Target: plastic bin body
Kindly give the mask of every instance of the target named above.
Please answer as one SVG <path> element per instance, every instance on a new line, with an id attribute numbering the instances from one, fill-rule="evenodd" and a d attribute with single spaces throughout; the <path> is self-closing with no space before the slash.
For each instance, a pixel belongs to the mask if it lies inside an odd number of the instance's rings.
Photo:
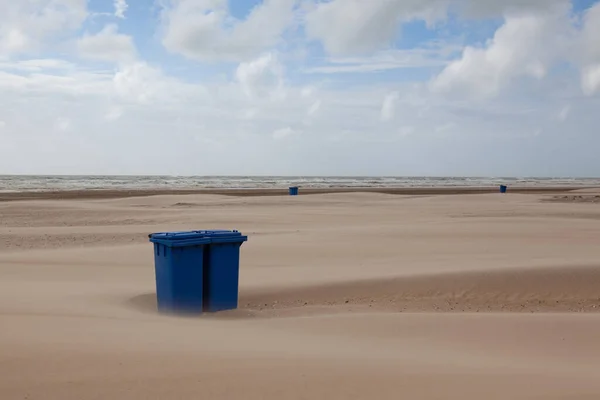
<path id="1" fill-rule="evenodd" d="M 154 243 L 154 248 L 157 302 L 158 310 L 164 312 L 201 313 L 203 309 L 203 265 L 205 245 L 200 245 L 185 247 L 171 247 L 158 243 Z"/>
<path id="2" fill-rule="evenodd" d="M 506 193 L 507 191 L 507 186 L 505 185 L 500 185 L 500 193 Z"/>
<path id="3" fill-rule="evenodd" d="M 298 194 L 298 187 L 290 187 L 289 190 L 289 195 L 292 196 L 297 196 Z"/>
<path id="4" fill-rule="evenodd" d="M 203 310 L 206 312 L 214 312 L 233 309 L 236 309 L 238 305 L 239 269 L 239 256 L 241 243 L 225 243 L 221 244 L 212 244 L 205 254 L 205 264 L 203 280 L 204 281 L 203 294 Z"/>
<path id="5" fill-rule="evenodd" d="M 206 235 L 210 238 L 211 243 L 204 255 L 204 294 L 203 299 L 205 312 L 216 312 L 225 310 L 236 309 L 238 305 L 240 247 L 248 238 L 237 231 L 206 231 Z"/>
<path id="6" fill-rule="evenodd" d="M 191 313 L 213 312 L 237 308 L 238 300 L 240 246 L 248 238 L 237 231 L 216 230 L 202 231 L 159 233 L 150 235 L 150 241 L 154 243 L 157 301 L 159 311 Z"/>
<path id="7" fill-rule="evenodd" d="M 154 243 L 155 274 L 156 280 L 157 304 L 159 311 L 169 312 L 200 313 L 203 307 L 203 273 L 204 253 L 206 246 L 211 242 L 204 235 L 193 232 L 173 232 L 169 233 L 159 233 L 150 235 L 150 241 Z"/>

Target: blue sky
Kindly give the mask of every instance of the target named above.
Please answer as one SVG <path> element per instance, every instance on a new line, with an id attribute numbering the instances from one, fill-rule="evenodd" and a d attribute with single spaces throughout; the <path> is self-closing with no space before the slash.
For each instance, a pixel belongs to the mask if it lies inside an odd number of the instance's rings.
<path id="1" fill-rule="evenodd" d="M 600 3 L 593 0 L 371 0 L 158 0 L 151 2 L 124 0 L 0 0 L 0 169 L 0 173 L 139 174 L 481 175 L 600 176 L 600 160 L 592 149 L 599 148 L 600 70 Z"/>

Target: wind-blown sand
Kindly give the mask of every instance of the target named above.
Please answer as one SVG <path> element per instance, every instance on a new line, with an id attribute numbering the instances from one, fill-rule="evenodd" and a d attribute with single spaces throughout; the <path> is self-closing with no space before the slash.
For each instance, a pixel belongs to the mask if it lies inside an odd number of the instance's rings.
<path id="1" fill-rule="evenodd" d="M 483 399 L 599 399 L 600 390 L 600 204 L 573 196 L 592 198 L 600 191 L 586 190 L 571 193 L 434 195 L 426 194 L 339 193 L 298 196 L 239 197 L 205 194 L 120 198 L 99 198 L 0 202 L 0 399 Z M 191 319 L 158 315 L 155 310 L 153 258 L 148 232 L 188 229 L 238 229 L 250 236 L 241 253 L 240 309 Z"/>

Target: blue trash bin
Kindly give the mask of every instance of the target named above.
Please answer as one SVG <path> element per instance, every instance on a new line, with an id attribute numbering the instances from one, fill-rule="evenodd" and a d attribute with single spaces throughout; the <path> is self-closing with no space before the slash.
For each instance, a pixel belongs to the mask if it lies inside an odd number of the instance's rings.
<path id="1" fill-rule="evenodd" d="M 148 236 L 154 244 L 157 303 L 159 311 L 166 312 L 194 313 L 211 312 L 237 308 L 239 275 L 239 248 L 248 238 L 237 231 L 215 230 L 209 231 L 199 231 L 156 233 Z"/>
<path id="2" fill-rule="evenodd" d="M 500 185 L 500 193 L 506 193 L 507 191 L 507 186 L 505 185 Z"/>
<path id="3" fill-rule="evenodd" d="M 299 191 L 298 187 L 289 187 L 289 195 L 293 196 L 297 196 Z"/>

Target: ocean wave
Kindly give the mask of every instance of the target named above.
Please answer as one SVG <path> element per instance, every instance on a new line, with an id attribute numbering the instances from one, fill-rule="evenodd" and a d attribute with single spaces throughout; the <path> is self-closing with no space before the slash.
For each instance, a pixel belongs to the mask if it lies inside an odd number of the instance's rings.
<path id="1" fill-rule="evenodd" d="M 263 176 L 265 177 L 249 176 L 222 177 L 217 176 L 91 176 L 0 176 L 0 192 L 43 191 L 88 190 L 113 189 L 117 190 L 186 189 L 243 189 L 286 188 L 290 186 L 298 186 L 308 188 L 399 187 L 486 187 L 506 184 L 514 186 L 600 186 L 600 178 L 538 178 L 516 177 L 392 177 L 388 176 L 376 177 L 339 177 L 334 176 L 310 177 L 305 176 L 289 177 Z"/>

